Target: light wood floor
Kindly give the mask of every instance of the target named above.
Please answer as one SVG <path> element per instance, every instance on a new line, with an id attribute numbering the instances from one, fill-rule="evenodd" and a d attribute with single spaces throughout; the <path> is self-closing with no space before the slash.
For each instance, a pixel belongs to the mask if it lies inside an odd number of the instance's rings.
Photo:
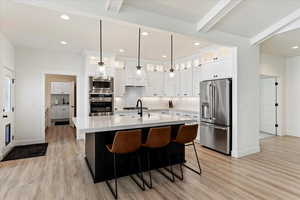
<path id="1" fill-rule="evenodd" d="M 221 155 L 199 146 L 197 147 L 203 169 L 203 175 L 200 177 L 185 169 L 185 180 L 172 183 L 154 172 L 154 189 L 143 192 L 133 183 L 131 179 L 125 177 L 120 179 L 119 195 L 120 199 L 147 199 L 151 200 L 158 199 L 182 199 L 186 200 L 193 199 L 214 199 L 218 200 L 227 199 L 286 199 L 290 200 L 295 199 L 300 199 L 300 138 L 290 137 L 273 137 L 262 140 L 262 152 L 257 154 L 240 159 L 235 159 Z M 109 199 L 113 199 L 107 187 L 104 183 L 93 184 L 93 183 L 84 159 L 83 148 L 83 142 L 76 142 L 74 138 L 74 130 L 68 126 L 50 127 L 47 132 L 47 140 L 49 144 L 47 156 L 21 160 L 4 162 L 0 163 L 0 199 L 25 200 L 29 199 L 44 200 L 58 200 L 65 199 L 80 200 L 89 199 L 94 200 Z M 194 160 L 192 151 L 189 151 L 186 158 Z M 192 164 L 196 166 L 194 161 Z"/>

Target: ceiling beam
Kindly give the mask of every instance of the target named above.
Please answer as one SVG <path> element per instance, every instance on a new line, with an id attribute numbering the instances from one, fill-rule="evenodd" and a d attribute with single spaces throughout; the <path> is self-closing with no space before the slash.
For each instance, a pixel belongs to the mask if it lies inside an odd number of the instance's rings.
<path id="1" fill-rule="evenodd" d="M 297 9 L 297 10 L 293 12 L 267 28 L 250 39 L 251 46 L 252 45 L 257 45 L 268 39 L 278 33 L 286 27 L 290 25 L 296 21 L 300 19 L 300 9 Z"/>
<path id="2" fill-rule="evenodd" d="M 119 13 L 121 8 L 123 4 L 123 1 L 125 0 L 107 0 L 105 10 L 106 8 L 106 11 L 117 14 L 118 13 Z"/>
<path id="3" fill-rule="evenodd" d="M 197 23 L 197 31 L 200 31 L 207 32 L 224 17 L 234 8 L 240 3 L 244 0 L 221 0 Z"/>

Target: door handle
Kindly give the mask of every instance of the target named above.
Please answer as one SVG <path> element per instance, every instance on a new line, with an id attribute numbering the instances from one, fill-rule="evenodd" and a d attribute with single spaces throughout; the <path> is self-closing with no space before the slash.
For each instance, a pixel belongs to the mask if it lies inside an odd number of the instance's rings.
<path id="1" fill-rule="evenodd" d="M 3 115 L 3 118 L 8 118 L 8 115 Z"/>

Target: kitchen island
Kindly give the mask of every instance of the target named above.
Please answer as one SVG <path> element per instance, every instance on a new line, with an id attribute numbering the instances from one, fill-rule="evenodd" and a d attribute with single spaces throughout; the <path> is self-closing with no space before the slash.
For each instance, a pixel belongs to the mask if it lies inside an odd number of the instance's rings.
<path id="1" fill-rule="evenodd" d="M 113 156 L 106 148 L 106 144 L 112 144 L 114 136 L 117 131 L 122 131 L 136 129 L 142 129 L 142 138 L 143 142 L 146 140 L 148 132 L 151 127 L 155 127 L 172 126 L 172 138 L 175 138 L 180 125 L 193 123 L 197 123 L 197 120 L 185 117 L 180 117 L 175 115 L 163 114 L 153 114 L 141 117 L 137 115 L 135 116 L 123 116 L 117 115 L 103 116 L 83 117 L 74 118 L 73 121 L 77 130 L 86 134 L 85 138 L 85 151 L 86 161 L 92 176 L 95 183 L 111 179 L 113 178 Z M 173 164 L 178 164 L 185 161 L 185 150 L 184 145 L 176 144 L 172 143 L 166 147 L 172 157 L 171 162 Z M 154 169 L 165 167 L 169 165 L 165 149 L 159 149 L 152 153 L 151 160 L 152 165 L 151 168 Z M 137 165 L 130 166 L 130 157 L 123 156 L 118 163 L 119 167 L 118 176 L 120 177 L 132 174 L 138 172 Z M 143 150 L 142 148 L 138 153 L 142 156 L 142 166 L 145 166 L 145 162 L 146 162 Z"/>

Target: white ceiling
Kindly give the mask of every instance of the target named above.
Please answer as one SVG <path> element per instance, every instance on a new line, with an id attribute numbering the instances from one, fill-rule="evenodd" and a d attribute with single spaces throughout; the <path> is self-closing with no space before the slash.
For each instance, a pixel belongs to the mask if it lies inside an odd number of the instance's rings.
<path id="1" fill-rule="evenodd" d="M 190 0 L 186 1 L 180 0 L 124 0 L 119 13 L 110 13 L 106 11 L 106 3 L 110 1 L 119 1 L 117 0 L 9 0 L 0 0 L 1 1 L 9 1 L 11 5 L 17 2 L 14 6 L 10 6 L 5 11 L 7 16 L 7 22 L 5 31 L 16 44 L 30 45 L 34 45 L 41 48 L 45 47 L 56 49 L 62 49 L 58 41 L 67 39 L 70 44 L 63 48 L 77 51 L 83 49 L 97 50 L 98 42 L 96 22 L 94 19 L 99 18 L 99 16 L 111 17 L 120 20 L 128 21 L 151 25 L 156 23 L 155 20 L 163 20 L 163 24 L 159 28 L 173 30 L 185 28 L 189 34 L 193 30 L 197 32 L 196 25 L 220 0 Z M 300 0 L 242 0 L 240 4 L 233 8 L 230 12 L 222 14 L 221 20 L 216 23 L 212 30 L 224 32 L 242 36 L 250 39 L 265 30 L 278 21 L 300 8 Z M 117 52 L 119 48 L 125 48 L 127 56 L 132 56 L 136 54 L 136 26 L 120 25 L 112 21 L 110 26 L 107 21 L 106 29 L 105 48 L 108 51 Z M 145 58 L 150 59 L 158 59 L 163 54 L 168 54 L 169 50 L 168 37 L 168 33 L 156 33 L 157 31 L 151 30 L 152 34 L 144 40 L 143 50 Z M 283 44 L 290 47 L 290 43 L 298 43 L 297 38 L 293 39 L 282 35 L 266 41 L 263 45 L 263 51 L 292 56 L 296 52 L 289 49 L 277 48 L 278 40 Z M 177 43 L 176 52 L 177 57 L 186 55 L 198 50 L 200 48 L 191 45 L 195 40 L 177 36 L 175 42 Z M 69 22 L 62 21 L 56 16 L 60 14 L 52 10 L 58 10 L 62 12 L 67 12 L 76 13 Z M 39 7 L 26 6 L 22 4 L 31 4 Z M 205 41 L 200 41 L 203 46 L 207 45 Z M 45 10 L 45 8 L 53 9 L 51 10 Z M 89 16 L 90 18 L 82 16 Z"/>
<path id="2" fill-rule="evenodd" d="M 292 56 L 299 56 L 300 54 L 300 29 L 299 29 L 291 31 L 281 34 L 277 35 L 266 41 L 261 45 L 261 48 L 262 52 L 277 55 L 281 55 L 289 57 Z M 297 49 L 293 49 L 294 46 L 299 46 L 299 48 Z"/>
<path id="3" fill-rule="evenodd" d="M 4 22 L 4 32 L 15 45 L 19 45 L 57 50 L 65 50 L 78 52 L 82 50 L 99 51 L 99 22 L 93 18 L 76 15 L 70 15 L 70 21 L 61 20 L 60 15 L 64 13 L 23 4 L 9 3 L 6 9 L 6 16 Z M 130 24 L 117 22 L 110 20 L 103 20 L 103 30 L 104 52 L 131 57 L 136 57 L 137 51 L 137 44 L 138 26 Z M 164 61 L 168 61 L 170 52 L 170 34 L 166 32 L 145 28 L 141 29 L 150 33 L 148 36 L 142 36 L 142 42 L 141 55 L 143 59 L 157 60 Z M 174 37 L 174 53 L 176 58 L 180 57 L 189 56 L 197 52 L 202 48 L 212 44 L 205 41 L 196 40 L 192 38 L 176 34 Z M 60 44 L 60 41 L 65 41 L 69 44 L 64 46 Z M 124 49 L 125 53 L 120 53 L 118 49 Z M 196 41 L 200 43 L 199 47 L 194 45 Z M 167 58 L 162 58 L 162 55 L 167 55 Z"/>
<path id="4" fill-rule="evenodd" d="M 244 0 L 235 8 L 222 19 L 214 28 L 221 31 L 230 33 L 246 37 L 252 37 L 259 33 L 270 26 L 275 23 L 282 18 L 288 15 L 292 12 L 300 8 L 300 0 Z"/>
<path id="5" fill-rule="evenodd" d="M 194 23 L 198 22 L 219 0 L 164 0 L 125 0 L 124 5 L 156 13 L 165 16 L 167 16 Z"/>

